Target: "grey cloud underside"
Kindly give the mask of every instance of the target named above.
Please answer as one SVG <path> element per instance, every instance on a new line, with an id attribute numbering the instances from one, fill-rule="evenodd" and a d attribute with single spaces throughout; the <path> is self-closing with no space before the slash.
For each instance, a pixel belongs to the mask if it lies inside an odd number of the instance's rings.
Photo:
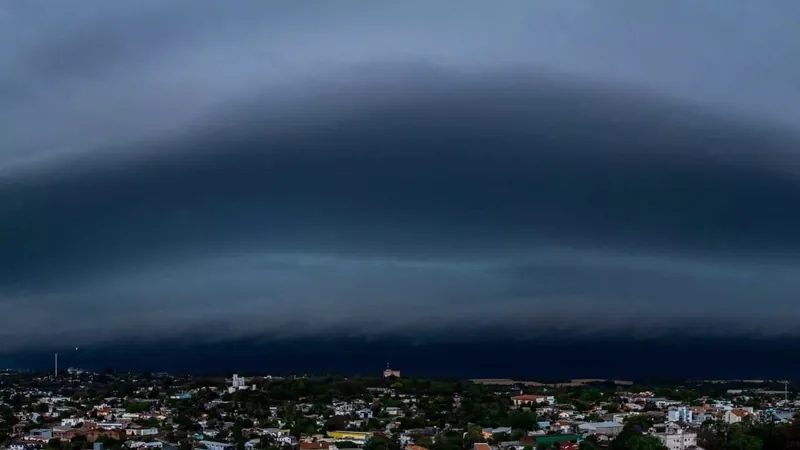
<path id="1" fill-rule="evenodd" d="M 102 328 L 109 336 L 134 332 L 143 320 L 159 336 L 213 323 L 219 333 L 258 333 L 274 327 L 307 330 L 339 329 L 343 323 L 378 323 L 395 332 L 417 327 L 436 329 L 439 318 L 452 325 L 480 320 L 522 327 L 547 314 L 597 328 L 695 325 L 699 317 L 785 330 L 800 313 L 790 302 L 800 288 L 796 268 L 800 246 L 800 187 L 796 162 L 797 140 L 790 135 L 647 96 L 530 73 L 463 73 L 415 68 L 400 74 L 362 68 L 357 82 L 318 83 L 283 116 L 258 100 L 236 107 L 186 135 L 111 154 L 67 157 L 52 165 L 0 178 L 0 292 L 7 317 L 48 307 L 43 327 L 25 335 L 31 342 L 56 333 L 87 338 Z M 89 304 L 104 324 L 63 321 L 75 304 Z M 153 321 L 131 309 L 119 315 L 119 303 L 161 309 L 163 317 Z M 15 338 L 9 345 L 24 345 L 25 338 Z"/>
<path id="2" fill-rule="evenodd" d="M 276 128 L 269 123 L 271 111 L 247 107 L 239 118 L 232 114 L 203 131 L 140 152 L 148 156 L 113 159 L 98 163 L 88 158 L 68 160 L 47 171 L 5 180 L 0 207 L 4 271 L 11 279 L 42 278 L 72 270 L 78 273 L 126 263 L 132 258 L 146 260 L 207 251 L 247 250 L 250 246 L 277 251 L 316 251 L 351 254 L 438 256 L 463 253 L 479 255 L 544 242 L 659 251 L 795 257 L 800 246 L 800 215 L 792 205 L 800 204 L 800 184 L 794 171 L 797 143 L 786 136 L 721 120 L 686 108 L 534 78 L 501 76 L 469 77 L 455 75 L 427 80 L 425 90 L 400 83 L 379 86 L 404 91 L 405 99 L 371 102 L 357 86 L 332 89 L 342 100 L 345 113 Z"/>

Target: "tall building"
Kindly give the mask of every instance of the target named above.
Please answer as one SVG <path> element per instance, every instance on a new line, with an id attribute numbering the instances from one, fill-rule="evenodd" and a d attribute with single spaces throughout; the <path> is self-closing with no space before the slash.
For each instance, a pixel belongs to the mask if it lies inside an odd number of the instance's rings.
<path id="1" fill-rule="evenodd" d="M 681 406 L 681 407 L 668 411 L 668 420 L 675 421 L 682 421 L 688 423 L 693 422 L 693 411 L 689 408 L 685 406 Z"/>
<path id="2" fill-rule="evenodd" d="M 696 447 L 697 443 L 697 433 L 690 433 L 680 430 L 676 432 L 658 433 L 654 434 L 664 445 L 669 450 L 685 450 L 691 447 Z"/>
<path id="3" fill-rule="evenodd" d="M 245 387 L 246 381 L 244 377 L 239 377 L 238 374 L 234 374 L 232 378 L 232 382 L 231 386 L 236 389 L 242 388 Z"/>

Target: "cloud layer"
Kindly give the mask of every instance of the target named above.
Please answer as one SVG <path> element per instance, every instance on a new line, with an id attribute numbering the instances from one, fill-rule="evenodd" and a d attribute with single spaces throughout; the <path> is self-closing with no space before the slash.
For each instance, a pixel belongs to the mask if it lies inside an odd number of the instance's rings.
<path id="1" fill-rule="evenodd" d="M 41 345 L 56 337 L 81 343 L 128 336 L 156 338 L 186 334 L 247 335 L 435 332 L 478 328 L 545 333 L 557 325 L 577 333 L 626 330 L 788 332 L 798 315 L 800 230 L 797 126 L 800 116 L 792 99 L 800 68 L 777 57 L 792 44 L 777 39 L 765 54 L 761 42 L 730 30 L 747 18 L 777 37 L 792 37 L 781 10 L 752 12 L 677 2 L 659 12 L 548 4 L 498 11 L 477 3 L 457 12 L 433 3 L 423 19 L 413 3 L 388 13 L 372 8 L 319 10 L 197 7 L 144 2 L 136 9 L 108 5 L 69 12 L 28 7 L 21 1 L 0 9 L 1 41 L 18 44 L 0 60 L 6 91 L 0 137 L 0 330 L 6 350 Z M 678 23 L 685 27 L 674 43 L 666 37 Z M 550 23 L 557 19 L 570 32 L 557 34 Z M 604 37 L 602 52 L 586 39 Z M 623 38 L 638 34 L 640 48 Z M 758 63 L 763 78 L 749 78 Z M 33 326 L 19 317 L 36 317 Z"/>

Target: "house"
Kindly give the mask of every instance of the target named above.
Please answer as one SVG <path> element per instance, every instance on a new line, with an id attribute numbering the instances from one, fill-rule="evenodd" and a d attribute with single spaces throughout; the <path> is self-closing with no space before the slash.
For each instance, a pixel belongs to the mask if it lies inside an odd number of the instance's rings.
<path id="1" fill-rule="evenodd" d="M 126 435 L 125 430 L 117 428 L 112 429 L 108 429 L 92 428 L 94 429 L 86 430 L 85 435 L 88 442 L 93 442 L 100 438 L 101 436 L 116 440 L 124 440 Z"/>
<path id="2" fill-rule="evenodd" d="M 157 441 L 148 442 L 136 441 L 126 441 L 124 445 L 127 447 L 132 448 L 144 450 L 158 450 L 164 448 L 164 443 Z"/>
<path id="3" fill-rule="evenodd" d="M 488 440 L 493 439 L 495 434 L 511 434 L 513 428 L 509 427 L 500 427 L 496 428 L 484 428 L 481 432 L 482 437 Z"/>
<path id="4" fill-rule="evenodd" d="M 126 428 L 126 424 L 118 422 L 100 422 L 95 424 L 96 427 L 106 430 L 120 430 Z"/>
<path id="5" fill-rule="evenodd" d="M 731 409 L 733 410 L 726 411 L 723 418 L 724 422 L 730 424 L 740 423 L 745 417 L 749 415 L 749 413 L 742 409 Z"/>
<path id="6" fill-rule="evenodd" d="M 577 442 L 582 439 L 582 434 L 550 434 L 548 435 L 543 435 L 527 436 L 520 440 L 520 445 L 529 446 L 533 448 L 546 447 L 553 447 L 556 443 L 560 449 L 569 450 L 577 450 Z"/>
<path id="7" fill-rule="evenodd" d="M 204 441 L 206 440 L 198 442 L 209 450 L 235 450 L 235 446 L 233 444 L 229 443 L 210 441 Z"/>
<path id="8" fill-rule="evenodd" d="M 9 450 L 36 450 L 41 448 L 41 445 L 35 443 L 13 442 L 9 445 Z"/>
<path id="9" fill-rule="evenodd" d="M 515 406 L 531 405 L 536 404 L 554 404 L 555 400 L 554 396 L 548 395 L 526 394 L 512 397 L 512 401 Z"/>
<path id="10" fill-rule="evenodd" d="M 283 446 L 287 446 L 294 447 L 298 445 L 297 438 L 294 436 L 293 436 L 285 434 L 276 438 L 276 443 Z"/>
<path id="11" fill-rule="evenodd" d="M 125 430 L 128 436 L 150 436 L 157 435 L 159 432 L 158 428 L 150 427 L 144 427 L 133 424 L 129 428 Z"/>
<path id="12" fill-rule="evenodd" d="M 580 431 L 595 434 L 599 434 L 611 436 L 615 436 L 621 432 L 623 428 L 623 424 L 611 421 L 607 422 L 582 423 L 578 425 Z"/>
<path id="13" fill-rule="evenodd" d="M 386 407 L 385 410 L 386 414 L 390 416 L 397 416 L 402 414 L 403 412 L 401 408 L 397 407 Z"/>
<path id="14" fill-rule="evenodd" d="M 79 425 L 79 424 L 84 422 L 84 418 L 78 418 L 72 417 L 70 418 L 65 418 L 61 420 L 61 426 L 68 427 L 73 427 Z"/>
<path id="15" fill-rule="evenodd" d="M 694 415 L 694 423 L 697 424 L 701 424 L 708 420 L 713 420 L 713 416 L 709 414 L 704 413 L 701 413 Z"/>
<path id="16" fill-rule="evenodd" d="M 299 450 L 336 450 L 335 444 L 324 441 L 309 442 L 307 441 L 301 441 L 299 444 Z"/>
<path id="17" fill-rule="evenodd" d="M 556 432 L 567 433 L 571 433 L 575 431 L 575 427 L 572 421 L 565 421 L 561 420 L 563 421 L 558 421 L 554 422 L 551 426 L 551 430 L 555 430 Z"/>
<path id="18" fill-rule="evenodd" d="M 346 431 L 330 431 L 326 433 L 327 438 L 342 440 L 348 440 L 356 442 L 364 442 L 370 438 L 374 434 L 370 432 Z"/>
<path id="19" fill-rule="evenodd" d="M 371 409 L 367 408 L 363 408 L 355 412 L 355 416 L 359 419 L 363 420 L 367 420 L 373 418 L 373 412 Z"/>
<path id="20" fill-rule="evenodd" d="M 259 434 L 272 436 L 276 438 L 285 434 L 283 431 L 278 428 L 263 428 L 259 430 Z"/>
<path id="21" fill-rule="evenodd" d="M 40 440 L 45 441 L 50 440 L 53 436 L 52 429 L 46 428 L 42 428 L 40 429 L 34 429 L 30 431 L 29 437 L 33 440 Z"/>
<path id="22" fill-rule="evenodd" d="M 52 429 L 52 438 L 62 439 L 63 435 L 67 432 L 73 429 L 72 427 L 62 426 L 54 426 Z"/>

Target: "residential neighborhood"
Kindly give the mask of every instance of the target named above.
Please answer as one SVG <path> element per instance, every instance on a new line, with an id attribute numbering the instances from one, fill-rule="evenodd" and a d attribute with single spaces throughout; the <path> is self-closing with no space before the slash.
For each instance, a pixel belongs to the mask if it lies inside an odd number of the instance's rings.
<path id="1" fill-rule="evenodd" d="M 377 377 L 305 376 L 274 377 L 269 375 L 175 376 L 166 374 L 96 373 L 71 369 L 62 373 L 0 372 L 0 442 L 10 450 L 154 449 L 175 450 L 329 450 L 352 449 L 379 450 L 595 450 L 654 449 L 683 450 L 782 449 L 800 442 L 800 425 L 794 418 L 798 400 L 787 382 L 689 382 L 679 385 L 663 385 L 605 380 L 573 380 L 548 383 L 505 380 L 426 380 L 400 377 L 400 371 L 389 369 Z"/>

